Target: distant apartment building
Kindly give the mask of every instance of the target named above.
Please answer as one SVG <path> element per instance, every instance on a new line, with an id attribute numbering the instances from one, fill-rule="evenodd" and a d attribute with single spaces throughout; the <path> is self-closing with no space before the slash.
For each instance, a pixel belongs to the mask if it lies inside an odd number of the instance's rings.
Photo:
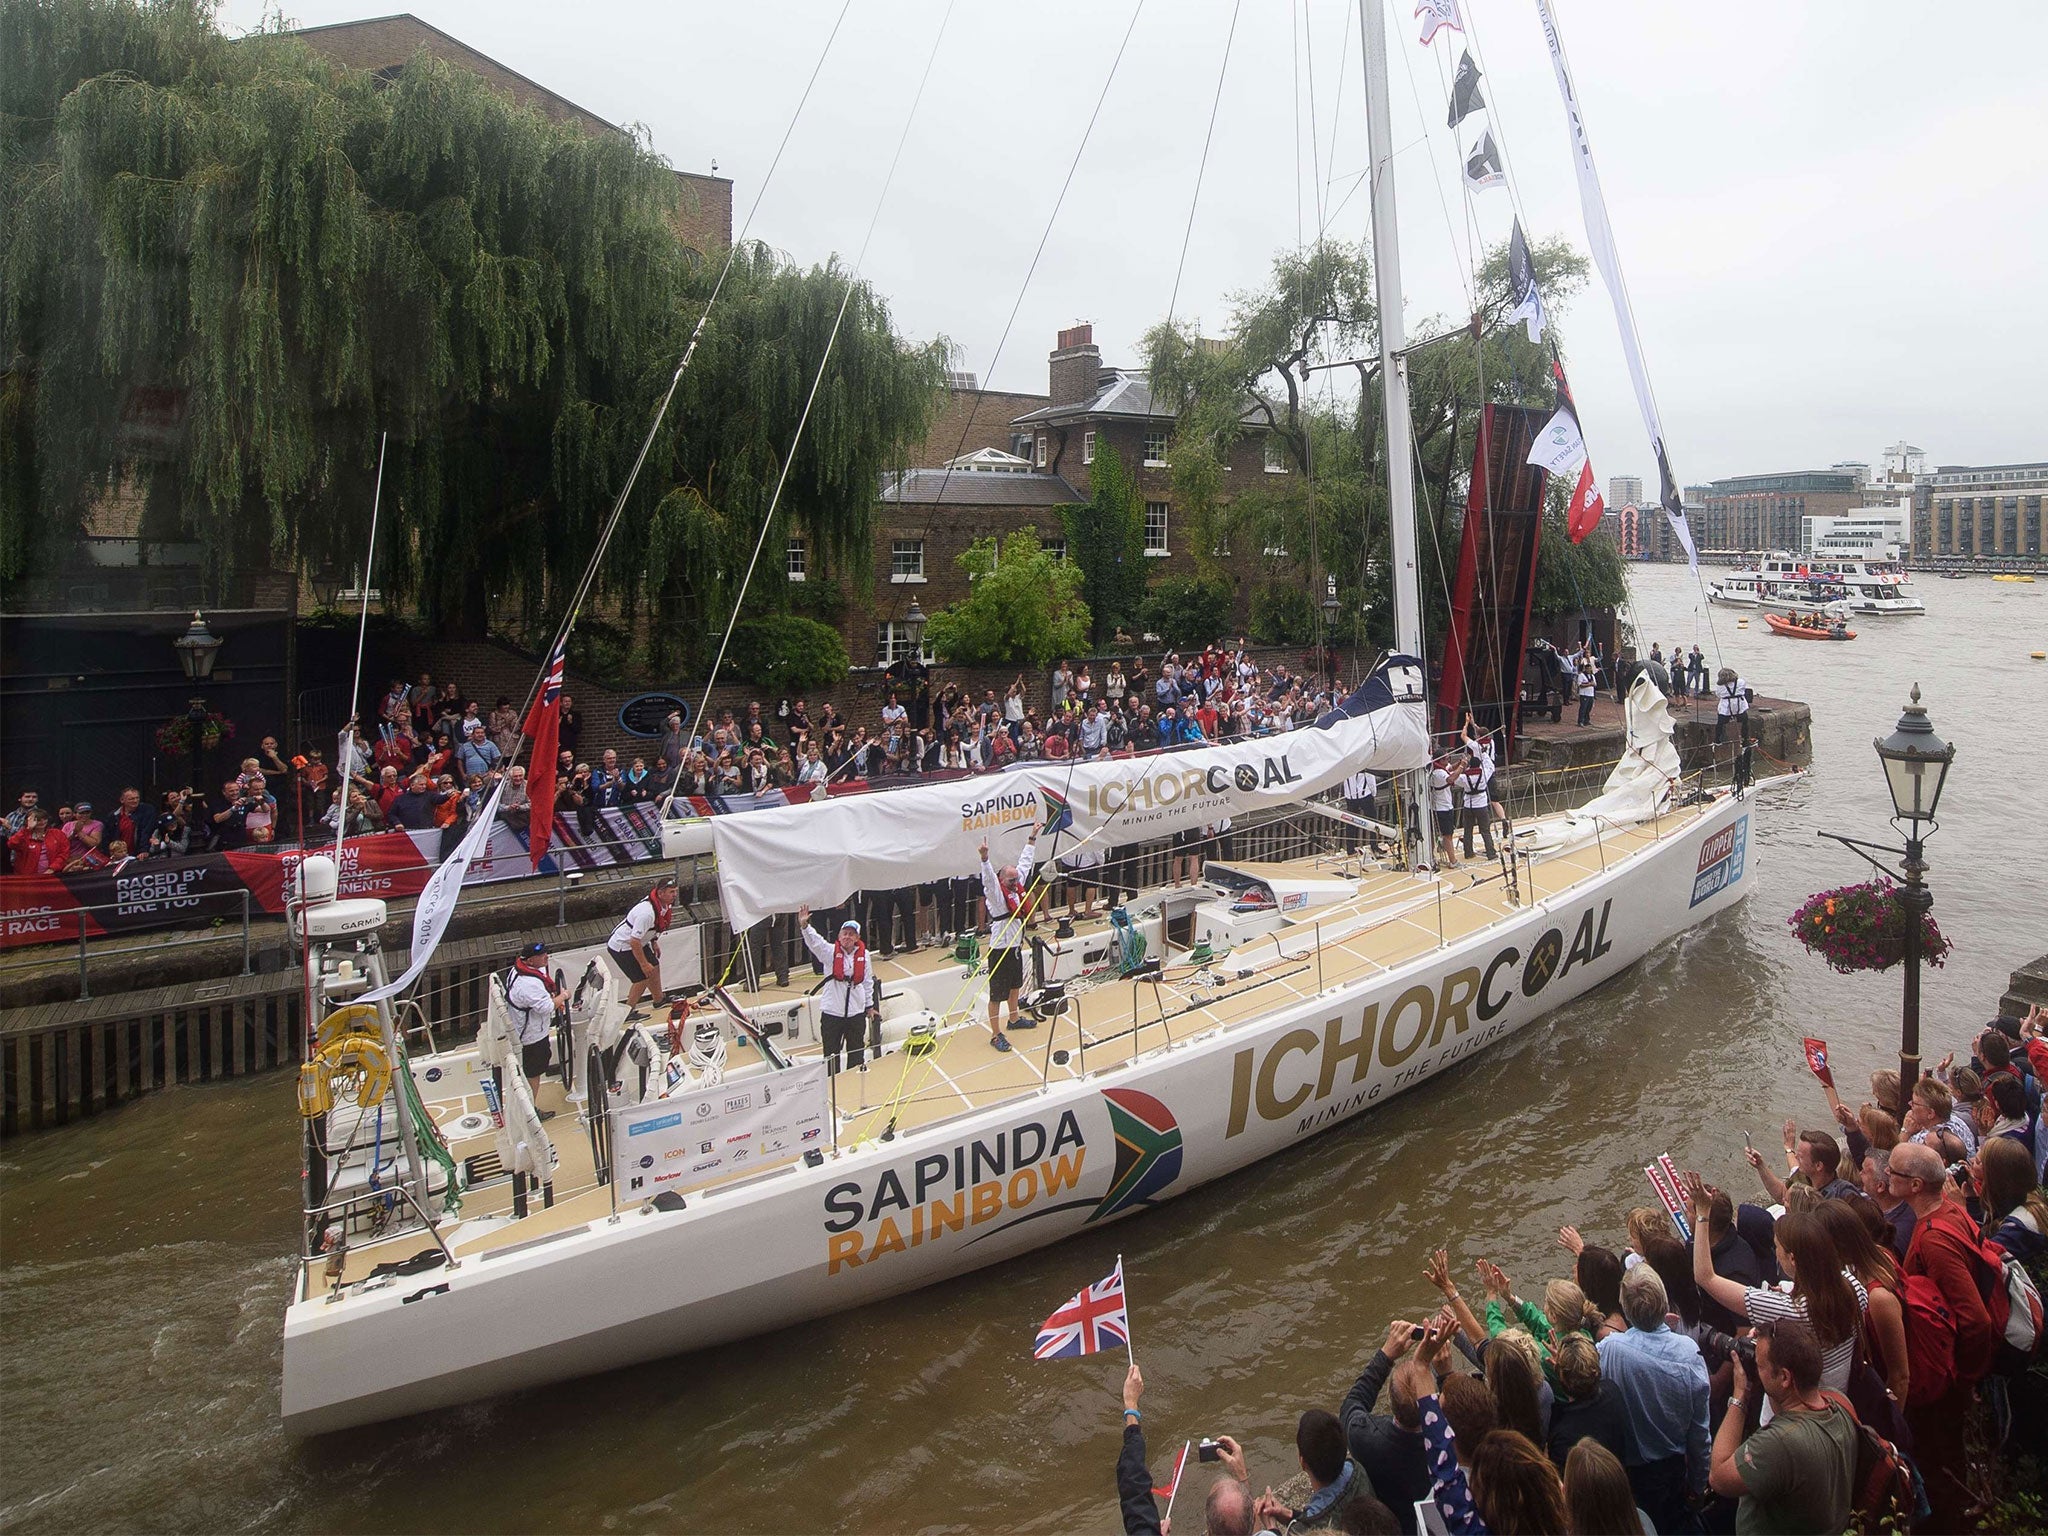
<path id="1" fill-rule="evenodd" d="M 1617 475 L 1610 477 L 1607 487 L 1606 503 L 1609 508 L 1617 508 L 1630 505 L 1640 506 L 1644 500 L 1644 483 L 1640 476 Z"/>
<path id="2" fill-rule="evenodd" d="M 1730 477 L 1687 491 L 1688 507 L 1697 494 L 1698 510 L 1688 512 L 1696 545 L 1703 552 L 1737 553 L 1776 550 L 1794 552 L 1803 548 L 1805 518 L 1843 515 L 1864 504 L 1864 487 L 1854 471 L 1826 470 Z"/>
<path id="3" fill-rule="evenodd" d="M 2043 557 L 2043 502 L 2048 493 L 2048 461 L 1978 467 L 1944 465 L 1920 477 L 1914 488 L 1912 506 L 1913 546 L 1919 557 L 1998 557 L 2039 559 Z"/>
<path id="4" fill-rule="evenodd" d="M 1898 559 L 1908 547 L 1911 527 L 1909 506 L 1902 504 L 1866 507 L 1842 515 L 1804 517 L 1799 552 L 1819 560 L 1838 559 Z"/>

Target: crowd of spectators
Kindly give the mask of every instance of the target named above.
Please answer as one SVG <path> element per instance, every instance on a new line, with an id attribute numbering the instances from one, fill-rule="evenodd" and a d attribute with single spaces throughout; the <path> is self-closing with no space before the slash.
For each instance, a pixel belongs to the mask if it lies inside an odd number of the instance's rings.
<path id="1" fill-rule="evenodd" d="M 1073 666 L 1062 659 L 1038 688 L 1021 672 L 1000 698 L 989 688 L 978 699 L 952 681 L 934 690 L 928 667 L 911 658 L 885 673 L 875 720 L 851 722 L 829 701 L 813 709 L 805 697 L 749 702 L 686 730 L 680 713 L 671 714 L 649 753 L 581 752 L 583 723 L 571 695 L 562 697 L 553 808 L 587 841 L 601 839 L 600 812 L 681 796 L 712 799 L 859 779 L 886 784 L 926 776 L 999 771 L 1022 762 L 1100 758 L 1276 732 L 1309 722 L 1332 701 L 1329 682 L 1257 660 L 1242 643 L 1162 656 L 1155 673 L 1141 656 Z M 289 757 L 273 735 L 214 794 L 198 786 L 175 788 L 149 801 L 133 786 L 121 791 L 115 814 L 96 813 L 90 801 L 46 807 L 32 788 L 4 818 L 6 873 L 47 874 L 118 868 L 129 861 L 237 848 L 262 848 L 391 829 L 441 831 L 444 857 L 504 782 L 500 817 L 523 832 L 532 818 L 520 709 L 506 696 L 489 706 L 423 671 L 414 682 L 392 678 L 368 721 L 329 743 L 308 743 Z"/>
<path id="2" fill-rule="evenodd" d="M 1212 1536 L 1325 1529 L 1352 1532 L 1528 1533 L 1969 1531 L 1991 1518 L 1993 1467 L 2012 1451 L 2037 1454 L 2048 1439 L 2041 1394 L 2019 1384 L 2040 1374 L 2040 1287 L 2048 1275 L 2048 1139 L 2040 1091 L 2048 1073 L 2048 1011 L 2033 1009 L 2024 1021 L 1998 1020 L 1902 1095 L 1897 1072 L 1873 1073 L 1870 1100 L 1852 1110 L 1824 1077 L 1828 1118 L 1809 1128 L 1786 1122 L 1782 1172 L 1759 1150 L 1744 1150 L 1759 1185 L 1750 1201 L 1691 1173 L 1679 1181 L 1689 1238 L 1660 1203 L 1628 1211 L 1612 1247 L 1561 1228 L 1564 1270 L 1531 1292 L 1485 1258 L 1475 1265 L 1476 1306 L 1440 1249 L 1425 1267 L 1430 1304 L 1392 1321 L 1339 1408 L 1309 1407 L 1294 1427 L 1298 1462 L 1261 1493 L 1235 1437 L 1214 1440 L 1218 1473 L 1205 1490 L 1182 1490 Z M 1118 1490 L 1126 1533 L 1165 1530 L 1146 1464 L 1142 1377 L 1133 1365 L 1126 1378 Z"/>

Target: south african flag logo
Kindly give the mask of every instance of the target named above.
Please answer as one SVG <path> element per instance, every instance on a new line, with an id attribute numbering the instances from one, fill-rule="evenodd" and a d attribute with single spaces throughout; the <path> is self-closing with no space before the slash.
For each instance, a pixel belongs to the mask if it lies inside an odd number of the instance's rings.
<path id="1" fill-rule="evenodd" d="M 1048 787 L 1041 787 L 1039 791 L 1044 809 L 1044 817 L 1040 835 L 1051 835 L 1070 829 L 1073 824 L 1073 818 L 1068 800 L 1064 795 Z"/>
<path id="2" fill-rule="evenodd" d="M 1091 1222 L 1149 1203 L 1180 1175 L 1183 1157 L 1182 1134 L 1172 1113 L 1158 1098 L 1133 1088 L 1103 1089 L 1116 1145 L 1112 1184 L 1087 1220 Z"/>

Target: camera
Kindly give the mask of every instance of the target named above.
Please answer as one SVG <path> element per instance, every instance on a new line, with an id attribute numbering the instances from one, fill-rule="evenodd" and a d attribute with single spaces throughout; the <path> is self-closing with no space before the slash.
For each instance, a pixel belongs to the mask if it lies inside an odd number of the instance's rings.
<path id="1" fill-rule="evenodd" d="M 1198 1443 L 1197 1450 L 1199 1462 L 1216 1462 L 1220 1460 L 1222 1454 L 1220 1445 L 1214 1438 L 1204 1438 Z"/>

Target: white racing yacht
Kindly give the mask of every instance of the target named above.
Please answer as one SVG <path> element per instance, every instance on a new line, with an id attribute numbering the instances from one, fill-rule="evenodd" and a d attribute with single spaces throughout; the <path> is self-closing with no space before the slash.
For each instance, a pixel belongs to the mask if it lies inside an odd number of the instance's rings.
<path id="1" fill-rule="evenodd" d="M 291 918 L 301 935 L 314 1050 L 299 1082 L 306 1154 L 303 1245 L 284 1319 L 283 1421 L 304 1435 L 446 1406 L 743 1338 L 934 1283 L 1142 1212 L 1368 1112 L 1534 1024 L 1743 897 L 1756 882 L 1757 797 L 1682 774 L 1663 697 L 1642 673 L 1627 696 L 1627 748 L 1591 803 L 1521 824 L 1495 860 L 1433 868 L 1420 601 L 1382 12 L 1362 6 L 1398 652 L 1313 726 L 1240 743 L 1063 764 L 711 819 L 724 917 L 739 931 L 771 915 L 973 870 L 984 839 L 996 865 L 1109 849 L 1232 821 L 1247 852 L 1275 818 L 1327 827 L 1322 849 L 1298 836 L 1291 857 L 1212 859 L 1196 886 L 1147 888 L 1102 919 L 1030 936 L 1023 1026 L 997 1051 L 986 1024 L 990 955 L 972 945 L 880 961 L 882 1053 L 865 1070 L 827 1073 L 816 997 L 801 986 L 737 985 L 708 966 L 697 929 L 668 933 L 662 980 L 693 993 L 687 1017 L 628 1024 L 615 973 L 593 952 L 553 956 L 570 1000 L 557 1024 L 556 1072 L 530 1082 L 509 1039 L 503 982 L 494 980 L 480 1037 L 462 1050 L 410 1038 L 391 1002 L 359 1002 L 385 985 L 381 901 L 338 899 L 332 861 L 305 859 Z M 1342 849 L 1359 826 L 1314 800 L 1360 768 L 1398 777 L 1399 828 L 1381 828 L 1387 857 Z"/>

